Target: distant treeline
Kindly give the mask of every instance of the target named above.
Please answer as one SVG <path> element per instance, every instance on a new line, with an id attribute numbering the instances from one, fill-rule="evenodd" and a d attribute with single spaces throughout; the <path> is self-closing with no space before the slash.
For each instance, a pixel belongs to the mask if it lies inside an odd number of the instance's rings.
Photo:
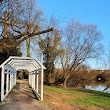
<path id="1" fill-rule="evenodd" d="M 74 73 L 68 80 L 67 82 L 67 86 L 76 87 L 86 87 L 84 86 L 92 84 L 96 85 L 99 84 L 103 84 L 107 86 L 110 86 L 110 70 L 89 70 L 82 68 L 81 68 L 76 71 Z M 52 85 L 50 84 L 62 86 L 62 84 L 64 80 L 63 73 L 62 74 L 62 69 L 57 69 L 59 68 L 55 69 L 55 71 L 54 75 L 51 76 L 51 74 L 49 75 L 50 81 L 49 79 L 50 85 Z"/>

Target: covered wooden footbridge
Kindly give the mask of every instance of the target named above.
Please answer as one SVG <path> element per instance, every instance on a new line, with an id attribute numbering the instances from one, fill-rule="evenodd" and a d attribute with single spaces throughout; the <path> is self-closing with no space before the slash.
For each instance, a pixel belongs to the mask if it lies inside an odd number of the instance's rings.
<path id="1" fill-rule="evenodd" d="M 17 71 L 22 69 L 23 70 L 28 70 L 29 74 L 29 84 L 37 95 L 39 96 L 42 101 L 43 99 L 43 76 L 44 72 L 43 74 L 44 69 L 46 69 L 41 63 L 41 62 L 34 58 L 24 57 L 17 57 L 11 56 L 13 57 L 9 57 L 5 62 L 0 65 L 1 71 L 1 101 L 3 101 L 7 95 L 8 95 L 11 90 L 16 84 L 16 75 Z M 40 86 L 38 83 L 39 79 L 40 81 Z"/>

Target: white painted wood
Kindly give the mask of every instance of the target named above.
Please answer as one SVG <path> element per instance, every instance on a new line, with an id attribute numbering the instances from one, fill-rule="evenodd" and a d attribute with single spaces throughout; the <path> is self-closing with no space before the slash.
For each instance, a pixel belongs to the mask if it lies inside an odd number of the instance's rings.
<path id="1" fill-rule="evenodd" d="M 12 75 L 10 73 L 10 91 L 12 87 Z"/>
<path id="2" fill-rule="evenodd" d="M 36 91 L 38 94 L 38 75 L 37 73 L 36 82 Z"/>
<path id="3" fill-rule="evenodd" d="M 43 72 L 44 70 L 42 66 L 41 71 L 41 100 L 43 100 Z"/>
<path id="4" fill-rule="evenodd" d="M 1 69 L 3 65 L 4 66 L 8 61 L 10 61 L 11 58 L 9 57 L 7 60 L 0 65 L 0 67 Z"/>
<path id="5" fill-rule="evenodd" d="M 30 83 L 30 75 L 28 75 L 29 85 Z M 29 72 L 29 74 L 30 74 L 30 73 Z"/>
<path id="6" fill-rule="evenodd" d="M 31 72 L 32 76 L 31 74 L 31 79 L 32 85 L 31 83 L 32 87 L 33 89 L 34 87 L 34 82 L 33 78 L 34 80 L 33 73 L 34 72 Z"/>
<path id="7" fill-rule="evenodd" d="M 15 65 L 16 64 L 19 65 L 19 63 L 27 66 L 28 65 L 33 65 L 35 69 L 36 68 L 37 69 L 41 67 L 37 65 L 36 62 L 32 61 L 23 60 L 25 61 L 21 60 L 19 60 L 19 62 L 17 61 L 13 61 Z"/>
<path id="8" fill-rule="evenodd" d="M 31 77 L 31 87 L 32 85 L 32 75 L 30 75 Z"/>
<path id="9" fill-rule="evenodd" d="M 2 69 L 1 74 L 1 101 L 5 100 L 4 99 L 8 94 L 14 86 L 16 83 L 16 71 L 20 69 L 24 69 L 29 71 L 30 72 L 29 79 L 29 83 L 33 89 L 37 92 L 38 95 L 40 95 L 42 101 L 43 99 L 43 70 L 46 69 L 41 63 L 41 62 L 34 58 L 24 57 L 9 57 L 5 62 L 0 65 L 1 71 Z M 40 86 L 41 90 L 39 94 L 38 91 L 38 85 L 39 87 L 38 80 L 39 80 L 38 77 L 37 71 L 38 71 L 41 70 L 41 84 Z M 6 93 L 4 96 L 4 74 L 6 74 Z M 4 72 L 4 69 L 6 69 L 8 70 Z M 37 74 L 37 78 L 35 78 L 35 75 Z M 35 86 L 36 83 L 36 88 Z"/>
<path id="10" fill-rule="evenodd" d="M 14 75 L 15 73 L 15 86 L 16 84 L 16 78 L 17 74 L 15 70 Z"/>
<path id="11" fill-rule="evenodd" d="M 4 66 L 2 64 L 1 76 L 1 101 L 5 100 L 4 99 Z"/>
<path id="12" fill-rule="evenodd" d="M 8 94 L 8 90 L 9 82 L 9 74 L 6 74 L 6 94 Z"/>
<path id="13" fill-rule="evenodd" d="M 31 75 L 29 75 L 30 77 L 30 86 L 31 84 Z"/>
<path id="14" fill-rule="evenodd" d="M 14 81 L 15 76 L 14 78 L 14 73 L 12 73 L 12 75 L 13 81 L 12 79 L 13 83 L 12 81 L 12 87 L 14 87 L 15 79 Z"/>
<path id="15" fill-rule="evenodd" d="M 35 91 L 35 74 L 33 74 L 33 88 Z"/>

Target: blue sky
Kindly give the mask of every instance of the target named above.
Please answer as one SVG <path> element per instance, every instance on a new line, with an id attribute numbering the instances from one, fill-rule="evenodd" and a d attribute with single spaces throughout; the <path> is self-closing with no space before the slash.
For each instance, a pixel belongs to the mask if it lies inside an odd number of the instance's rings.
<path id="1" fill-rule="evenodd" d="M 63 20 L 61 21 L 64 22 L 65 22 L 71 19 L 72 18 L 76 18 L 80 20 L 81 22 L 86 23 L 96 24 L 104 37 L 104 39 L 106 42 L 110 41 L 110 30 L 109 32 L 110 28 L 109 29 L 110 25 L 110 0 L 67 0 L 69 1 L 65 0 L 38 0 L 39 5 L 43 8 L 45 15 L 50 16 L 53 14 L 57 17 Z"/>
<path id="2" fill-rule="evenodd" d="M 56 17 L 61 19 L 63 25 L 68 21 L 73 18 L 79 19 L 82 23 L 95 24 L 99 27 L 98 28 L 101 32 L 103 36 L 103 38 L 102 42 L 105 47 L 105 49 L 107 49 L 110 42 L 110 0 L 38 0 L 38 6 L 39 4 L 42 8 L 46 16 L 50 16 L 54 14 L 55 17 L 56 15 Z M 90 64 L 92 65 L 94 69 L 95 68 L 95 64 L 93 63 Z"/>

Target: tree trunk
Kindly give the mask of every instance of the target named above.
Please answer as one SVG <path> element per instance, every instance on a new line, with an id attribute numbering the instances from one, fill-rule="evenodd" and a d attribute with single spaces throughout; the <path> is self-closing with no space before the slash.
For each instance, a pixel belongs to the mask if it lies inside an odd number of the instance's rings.
<path id="1" fill-rule="evenodd" d="M 4 12 L 4 21 L 5 19 L 3 26 L 3 34 L 4 38 L 7 38 L 8 36 L 8 32 L 9 28 L 8 23 L 8 12 L 6 12 L 8 11 Z"/>
<path id="2" fill-rule="evenodd" d="M 49 78 L 49 74 L 47 70 L 44 70 L 45 76 L 45 84 L 49 86 L 50 86 Z"/>
<path id="3" fill-rule="evenodd" d="M 45 84 L 48 85 L 49 85 L 49 79 L 47 75 L 46 77 L 45 81 L 46 79 Z"/>
<path id="4" fill-rule="evenodd" d="M 27 49 L 27 57 L 31 57 L 30 48 L 31 48 L 30 45 L 30 39 L 29 37 L 26 41 Z"/>
<path id="5" fill-rule="evenodd" d="M 69 78 L 65 78 L 64 82 L 63 83 L 63 87 L 64 89 L 67 88 L 67 79 Z"/>

